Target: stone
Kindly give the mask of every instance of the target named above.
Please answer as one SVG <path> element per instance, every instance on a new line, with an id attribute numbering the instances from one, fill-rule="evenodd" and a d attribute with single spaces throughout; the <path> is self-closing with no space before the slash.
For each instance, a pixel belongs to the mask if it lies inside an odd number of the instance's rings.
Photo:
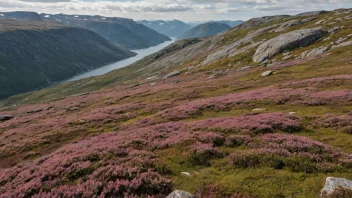
<path id="1" fill-rule="evenodd" d="M 253 66 L 245 66 L 241 68 L 238 70 L 241 71 L 247 70 L 251 68 L 253 68 Z"/>
<path id="2" fill-rule="evenodd" d="M 264 108 L 255 108 L 257 109 L 253 109 L 252 112 L 262 112 L 267 110 Z"/>
<path id="3" fill-rule="evenodd" d="M 324 20 L 319 20 L 319 21 L 314 24 L 318 25 L 324 23 Z"/>
<path id="4" fill-rule="evenodd" d="M 326 46 L 321 46 L 323 47 L 316 48 L 310 51 L 306 51 L 301 54 L 298 58 L 312 57 L 317 56 L 324 53 L 330 49 Z"/>
<path id="5" fill-rule="evenodd" d="M 282 60 L 286 60 L 292 57 L 292 55 L 286 55 L 288 56 L 284 56 L 282 59 Z"/>
<path id="6" fill-rule="evenodd" d="M 279 53 L 283 52 L 287 50 L 291 50 L 296 48 L 308 46 L 327 34 L 329 32 L 320 28 L 313 28 L 311 29 L 307 29 L 297 30 L 284 34 L 280 35 L 269 40 L 259 45 L 253 57 L 253 62 L 260 63 L 274 56 Z"/>
<path id="7" fill-rule="evenodd" d="M 38 109 L 34 109 L 26 112 L 28 114 L 37 113 L 43 111 L 43 109 L 41 108 L 36 108 Z"/>
<path id="8" fill-rule="evenodd" d="M 152 87 L 156 85 L 156 83 L 150 83 L 150 87 Z"/>
<path id="9" fill-rule="evenodd" d="M 166 75 L 165 75 L 164 79 L 165 79 L 177 76 L 181 74 L 181 72 L 179 71 L 174 71 L 170 73 Z"/>
<path id="10" fill-rule="evenodd" d="M 165 198 L 195 198 L 195 196 L 194 195 L 184 191 L 178 190 L 176 190 L 174 191 Z"/>
<path id="11" fill-rule="evenodd" d="M 10 115 L 0 115 L 0 121 L 5 121 L 10 120 L 14 118 L 14 116 Z"/>
<path id="12" fill-rule="evenodd" d="M 352 181 L 342 178 L 331 177 L 327 177 L 326 180 L 325 184 L 322 190 L 321 191 L 321 195 L 327 196 L 334 192 L 334 190 L 335 190 L 340 187 L 345 189 L 349 189 L 352 190 Z"/>
<path id="13" fill-rule="evenodd" d="M 187 176 L 191 176 L 192 175 L 188 172 L 182 172 L 180 173 Z"/>
<path id="14" fill-rule="evenodd" d="M 261 74 L 262 77 L 266 77 L 272 75 L 273 73 L 273 71 L 266 71 Z"/>
<path id="15" fill-rule="evenodd" d="M 68 110 L 73 111 L 80 110 L 80 108 L 78 107 L 69 107 Z"/>
<path id="16" fill-rule="evenodd" d="M 332 49 L 342 47 L 351 46 L 352 44 L 352 39 L 351 41 L 347 41 L 339 44 L 337 45 L 332 46 Z"/>
<path id="17" fill-rule="evenodd" d="M 289 112 L 289 115 L 295 115 L 297 113 L 295 112 Z"/>

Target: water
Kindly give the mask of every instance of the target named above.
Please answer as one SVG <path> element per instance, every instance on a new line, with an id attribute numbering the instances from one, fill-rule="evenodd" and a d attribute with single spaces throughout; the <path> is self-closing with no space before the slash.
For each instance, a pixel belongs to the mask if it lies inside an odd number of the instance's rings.
<path id="1" fill-rule="evenodd" d="M 65 81 L 68 82 L 78 80 L 89 77 L 102 75 L 114 70 L 117 69 L 125 67 L 141 59 L 158 51 L 175 42 L 176 38 L 171 38 L 172 40 L 171 41 L 167 41 L 163 43 L 153 47 L 143 49 L 135 50 L 130 50 L 138 54 L 136 56 L 126 59 L 107 65 L 78 75 L 72 78 Z"/>

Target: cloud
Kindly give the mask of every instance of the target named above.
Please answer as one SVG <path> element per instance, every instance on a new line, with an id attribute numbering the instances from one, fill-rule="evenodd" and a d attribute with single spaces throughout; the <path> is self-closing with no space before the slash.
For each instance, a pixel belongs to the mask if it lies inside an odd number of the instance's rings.
<path id="1" fill-rule="evenodd" d="M 340 7 L 352 7 L 352 0 L 0 0 L 0 11 L 12 11 L 17 10 L 43 12 L 52 14 L 56 13 L 79 14 L 96 14 L 110 16 L 115 16 L 138 19 L 172 19 L 177 18 L 183 20 L 195 20 L 200 21 L 204 20 L 233 19 L 247 19 L 254 17 L 266 15 L 285 14 L 291 14 L 314 10 L 332 9 Z"/>

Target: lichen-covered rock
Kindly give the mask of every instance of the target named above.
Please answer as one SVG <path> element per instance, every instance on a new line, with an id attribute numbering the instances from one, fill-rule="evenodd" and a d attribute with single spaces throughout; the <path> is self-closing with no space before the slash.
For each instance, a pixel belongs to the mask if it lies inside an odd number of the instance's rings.
<path id="1" fill-rule="evenodd" d="M 334 192 L 334 191 L 340 187 L 340 188 L 352 190 L 352 181 L 342 178 L 331 177 L 327 177 L 326 180 L 325 184 L 322 190 L 321 191 L 321 195 L 325 195 L 325 196 L 329 195 Z"/>
<path id="2" fill-rule="evenodd" d="M 280 53 L 286 50 L 289 50 L 310 45 L 311 44 L 328 33 L 328 32 L 320 28 L 314 28 L 312 29 L 305 29 L 293 31 L 273 38 L 261 44 L 257 49 L 253 57 L 253 61 L 259 63 Z"/>
<path id="3" fill-rule="evenodd" d="M 174 191 L 165 198 L 195 198 L 195 196 L 194 195 L 184 191 L 178 190 L 176 190 Z"/>

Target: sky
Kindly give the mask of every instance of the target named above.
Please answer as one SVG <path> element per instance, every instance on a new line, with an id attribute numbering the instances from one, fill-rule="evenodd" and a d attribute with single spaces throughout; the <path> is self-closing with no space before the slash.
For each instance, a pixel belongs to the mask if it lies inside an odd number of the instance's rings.
<path id="1" fill-rule="evenodd" d="M 247 20 L 254 17 L 283 14 L 287 14 L 291 15 L 309 11 L 324 10 L 331 10 L 339 8 L 352 8 L 352 0 L 128 0 L 130 1 L 122 0 L 0 0 L 0 11 L 35 11 L 41 13 L 45 13 L 56 14 L 60 13 L 69 14 L 78 14 L 99 15 L 112 17 L 113 16 L 118 17 L 131 18 L 135 20 L 169 20 L 176 19 L 186 21 L 229 20 Z"/>

